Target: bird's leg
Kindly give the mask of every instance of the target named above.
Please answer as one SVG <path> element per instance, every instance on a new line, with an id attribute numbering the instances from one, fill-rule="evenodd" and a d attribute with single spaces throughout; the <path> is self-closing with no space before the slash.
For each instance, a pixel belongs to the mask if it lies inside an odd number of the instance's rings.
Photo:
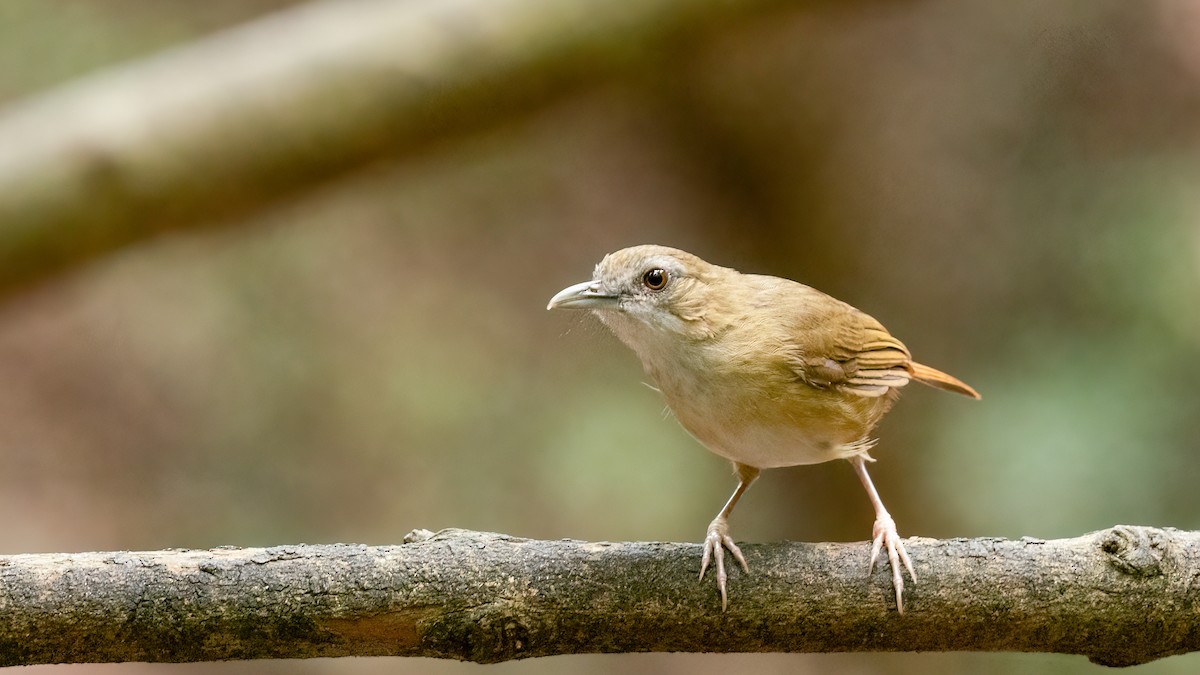
<path id="1" fill-rule="evenodd" d="M 899 613 L 903 614 L 903 590 L 904 584 L 900 564 L 903 563 L 913 581 L 917 581 L 910 558 L 898 534 L 895 522 L 884 506 L 866 470 L 866 459 L 860 455 L 849 459 L 868 494 L 876 513 L 876 518 L 873 528 L 873 540 L 868 574 L 872 573 L 882 548 L 886 548 L 887 555 L 892 573 L 892 579 Z"/>
<path id="2" fill-rule="evenodd" d="M 726 585 L 727 579 L 724 562 L 724 549 L 727 548 L 744 570 L 748 573 L 749 569 L 742 553 L 728 532 L 728 517 L 743 494 L 760 473 L 758 468 L 736 463 L 735 467 L 739 477 L 739 484 L 725 505 L 708 527 L 699 578 L 702 580 L 710 562 L 715 562 L 717 582 L 722 602 L 722 611 L 726 610 L 728 605 Z"/>

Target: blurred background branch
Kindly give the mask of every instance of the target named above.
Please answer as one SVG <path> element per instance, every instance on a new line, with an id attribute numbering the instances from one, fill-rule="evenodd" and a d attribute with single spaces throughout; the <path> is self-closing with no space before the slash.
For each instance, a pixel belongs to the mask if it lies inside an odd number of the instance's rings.
<path id="1" fill-rule="evenodd" d="M 899 615 L 890 605 L 885 572 L 868 579 L 864 567 L 868 543 L 746 545 L 753 573 L 735 576 L 733 605 L 723 614 L 711 583 L 696 581 L 697 545 L 530 540 L 463 530 L 412 533 L 405 546 L 288 546 L 271 548 L 1 557 L 0 665 L 142 661 L 176 662 L 345 656 L 428 656 L 488 663 L 548 655 L 621 652 L 1040 651 L 1086 655 L 1105 666 L 1127 666 L 1200 649 L 1200 617 L 1192 609 L 1200 592 L 1190 581 L 1200 574 L 1200 534 L 1124 526 L 1072 539 L 1050 541 L 989 539 L 915 540 L 909 543 L 921 582 L 909 591 L 907 614 Z"/>
<path id="2" fill-rule="evenodd" d="M 361 0 L 317 2 L 279 13 L 131 65 L 118 67 L 8 106 L 0 120 L 0 293 L 67 266 L 164 230 L 209 224 L 264 206 L 383 157 L 409 152 L 531 110 L 570 89 L 637 66 L 653 53 L 730 21 L 785 4 L 780 0 L 648 0 L 628 5 L 597 0 L 546 3 L 539 0 L 445 0 L 438 2 Z"/>

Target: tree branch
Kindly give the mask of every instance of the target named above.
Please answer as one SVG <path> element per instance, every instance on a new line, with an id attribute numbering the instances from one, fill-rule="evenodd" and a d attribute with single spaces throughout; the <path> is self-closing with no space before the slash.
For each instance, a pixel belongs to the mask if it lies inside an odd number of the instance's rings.
<path id="1" fill-rule="evenodd" d="M 565 91 L 634 66 L 667 43 L 776 6 L 793 6 L 784 0 L 645 0 L 629 3 L 606 0 L 436 0 L 362 0 L 358 2 L 327 1 L 289 10 L 143 61 L 107 71 L 11 106 L 0 115 L 0 293 L 162 230 L 200 225 L 258 208 L 377 159 L 413 150 L 526 111 Z"/>
<path id="2" fill-rule="evenodd" d="M 1200 649 L 1200 532 L 1121 526 L 1076 538 L 1050 541 L 992 539 L 908 540 L 919 581 L 908 590 L 905 615 L 895 613 L 886 569 L 866 578 L 867 544 L 790 543 L 742 546 L 753 573 L 732 576 L 730 610 L 723 614 L 711 578 L 698 583 L 698 544 L 540 541 L 472 531 L 413 532 L 402 546 L 304 545 L 256 549 L 21 555 L 0 557 L 0 665 L 137 661 L 184 662 L 211 660 L 383 655 L 441 657 L 486 662 L 556 654 L 655 651 L 725 652 L 1018 651 L 1082 654 L 1105 665 L 1130 665 Z"/>

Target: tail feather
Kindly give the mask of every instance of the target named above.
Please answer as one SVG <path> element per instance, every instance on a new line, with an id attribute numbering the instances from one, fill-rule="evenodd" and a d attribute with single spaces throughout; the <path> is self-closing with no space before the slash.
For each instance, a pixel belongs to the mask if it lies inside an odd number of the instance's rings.
<path id="1" fill-rule="evenodd" d="M 982 398 L 973 388 L 953 376 L 928 366 L 914 362 L 909 362 L 907 367 L 913 378 L 922 383 L 933 387 L 960 394 L 976 399 Z"/>

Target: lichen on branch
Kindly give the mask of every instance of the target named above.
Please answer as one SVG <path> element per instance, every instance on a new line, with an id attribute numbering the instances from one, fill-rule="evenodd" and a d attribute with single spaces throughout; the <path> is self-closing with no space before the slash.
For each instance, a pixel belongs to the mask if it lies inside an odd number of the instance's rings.
<path id="1" fill-rule="evenodd" d="M 659 651 L 716 652 L 1013 651 L 1081 654 L 1106 665 L 1129 665 L 1200 649 L 1200 591 L 1191 581 L 1200 575 L 1200 533 L 1122 526 L 1070 539 L 908 539 L 919 582 L 907 591 L 905 615 L 896 614 L 885 569 L 866 576 L 868 544 L 792 543 L 742 545 L 752 573 L 732 572 L 729 611 L 722 613 L 714 583 L 697 583 L 700 550 L 698 544 L 543 541 L 472 531 L 414 532 L 402 546 L 305 545 L 264 548 L 0 556 L 0 665 L 137 661 L 186 662 L 211 660 L 382 655 L 439 657 L 486 662 L 559 654 Z"/>

